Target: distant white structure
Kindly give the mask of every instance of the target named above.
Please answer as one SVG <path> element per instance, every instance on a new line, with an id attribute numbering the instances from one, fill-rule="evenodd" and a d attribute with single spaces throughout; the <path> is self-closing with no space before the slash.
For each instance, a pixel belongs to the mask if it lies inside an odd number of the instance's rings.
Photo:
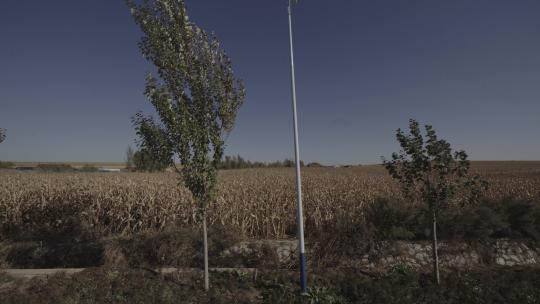
<path id="1" fill-rule="evenodd" d="M 98 172 L 121 172 L 121 169 L 104 168 L 103 168 L 98 168 Z"/>

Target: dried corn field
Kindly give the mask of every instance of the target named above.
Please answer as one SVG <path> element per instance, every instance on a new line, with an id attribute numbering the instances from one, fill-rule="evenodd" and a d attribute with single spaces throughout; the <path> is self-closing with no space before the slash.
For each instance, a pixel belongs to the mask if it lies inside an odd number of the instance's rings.
<path id="1" fill-rule="evenodd" d="M 143 231 L 159 231 L 171 225 L 189 226 L 198 223 L 197 209 L 187 190 L 179 186 L 175 174 L 165 173 L 154 174 L 138 173 L 39 173 L 0 172 L 0 219 L 3 231 L 19 227 L 25 228 L 44 221 L 51 225 L 62 225 L 62 221 L 75 217 L 84 227 L 98 236 L 127 235 Z M 211 224 L 241 232 L 245 237 L 262 238 L 282 238 L 295 234 L 295 202 L 294 171 L 290 169 L 247 169 L 221 172 L 217 201 L 211 205 L 209 212 Z M 379 165 L 349 168 L 306 168 L 303 172 L 304 201 L 307 231 L 321 231 L 339 221 L 346 224 L 361 220 L 366 206 L 379 198 L 400 199 L 399 189 Z M 540 199 L 540 162 L 484 162 L 475 164 L 476 168 L 491 185 L 484 195 L 490 199 L 517 198 Z"/>

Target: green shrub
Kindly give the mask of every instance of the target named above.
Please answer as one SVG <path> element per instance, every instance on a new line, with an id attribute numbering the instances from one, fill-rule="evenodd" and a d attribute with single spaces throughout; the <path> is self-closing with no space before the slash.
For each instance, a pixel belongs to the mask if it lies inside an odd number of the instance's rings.
<path id="1" fill-rule="evenodd" d="M 44 243 L 43 242 L 20 242 L 8 245 L 4 247 L 2 257 L 2 263 L 6 264 L 11 268 L 74 268 L 95 267 L 103 265 L 103 247 L 101 243 L 97 242 L 84 242 L 56 243 Z"/>
<path id="2" fill-rule="evenodd" d="M 335 295 L 330 291 L 328 287 L 320 286 L 314 286 L 310 287 L 305 295 L 303 295 L 304 303 L 315 304 L 327 304 L 338 303 Z"/>
<path id="3" fill-rule="evenodd" d="M 462 209 L 450 209 L 440 214 L 438 232 L 439 238 L 443 240 L 486 240 L 504 238 L 540 240 L 540 204 L 532 201 L 524 201 L 508 199 L 499 201 L 483 201 L 477 205 L 468 206 Z M 419 240 L 426 239 L 430 233 L 425 229 L 428 219 L 424 210 L 417 207 L 409 207 L 405 204 L 379 199 L 369 206 L 366 211 L 366 224 L 371 230 L 371 236 L 376 240 Z"/>
<path id="4" fill-rule="evenodd" d="M 198 236 L 193 230 L 187 229 L 171 229 L 171 230 L 159 233 L 142 233 L 128 237 L 123 237 L 109 241 L 106 247 L 106 264 L 115 267 L 147 267 L 151 268 L 167 266 L 172 267 L 193 267 L 197 265 L 196 260 L 197 252 L 195 249 L 196 240 Z"/>
<path id="5" fill-rule="evenodd" d="M 391 267 L 391 272 L 398 274 L 405 275 L 407 275 L 411 273 L 413 269 L 412 268 L 410 265 L 406 264 L 398 263 L 400 264 L 396 264 Z"/>
<path id="6" fill-rule="evenodd" d="M 390 240 L 408 240 L 416 238 L 421 235 L 424 229 L 423 223 L 424 219 L 422 210 L 408 206 L 399 202 L 394 202 L 384 199 L 379 199 L 367 207 L 366 214 L 366 218 L 367 224 L 373 231 L 376 238 Z"/>
<path id="7" fill-rule="evenodd" d="M 400 226 L 393 226 L 390 231 L 390 235 L 392 239 L 403 240 L 409 240 L 414 238 L 415 234 L 411 231 L 404 227 Z"/>
<path id="8" fill-rule="evenodd" d="M 530 201 L 519 201 L 511 199 L 507 201 L 503 201 L 503 209 L 507 216 L 509 227 L 511 231 L 509 235 L 511 237 L 531 238 L 537 241 L 540 241 L 540 206 Z"/>
<path id="9" fill-rule="evenodd" d="M 503 238 L 540 240 L 540 205 L 536 202 L 511 199 L 504 199 L 499 201 L 484 201 L 477 206 L 468 208 L 463 212 L 459 214 L 452 214 L 446 218 L 445 225 L 441 230 L 450 232 L 449 238 L 458 239 L 492 239 Z"/>
<path id="10" fill-rule="evenodd" d="M 200 236 L 201 232 L 197 229 L 172 227 L 164 231 L 155 233 L 141 233 L 127 237 L 123 237 L 110 240 L 106 246 L 106 261 L 108 265 L 113 266 L 138 267 L 143 266 L 152 268 L 157 267 L 198 267 L 203 259 L 200 243 Z M 220 253 L 224 250 L 234 245 L 238 240 L 237 235 L 231 231 L 222 228 L 218 227 L 210 227 L 208 236 L 209 248 L 209 253 L 212 258 L 217 258 Z M 217 259 L 212 261 L 218 262 L 221 260 Z"/>
<path id="11" fill-rule="evenodd" d="M 458 212 L 454 211 L 448 212 L 441 216 L 439 227 L 440 229 L 440 236 L 442 239 L 463 240 L 480 240 L 504 237 L 509 226 L 503 213 L 496 209 L 494 204 L 489 204 L 485 202 L 477 206 L 468 207 Z"/>

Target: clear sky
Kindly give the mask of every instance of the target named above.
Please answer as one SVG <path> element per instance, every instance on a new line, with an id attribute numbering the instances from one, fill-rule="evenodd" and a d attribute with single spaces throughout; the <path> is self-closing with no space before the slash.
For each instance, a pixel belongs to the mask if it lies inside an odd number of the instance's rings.
<path id="1" fill-rule="evenodd" d="M 294 28 L 297 72 L 301 153 L 304 160 L 335 164 L 375 163 L 398 148 L 394 138 L 395 128 L 406 127 L 409 117 L 431 125 L 457 149 L 465 149 L 474 160 L 539 160 L 540 153 L 540 1 L 536 0 L 422 0 L 333 1 L 303 0 L 295 8 Z M 137 46 L 140 34 L 122 0 L 56 0 L 52 1 L 2 0 L 0 4 L 0 127 L 8 129 L 8 138 L 0 147 L 0 159 L 18 161 L 123 161 L 127 145 L 132 145 L 135 137 L 129 118 L 139 110 L 152 112 L 143 94 L 145 75 L 153 69 L 141 56 Z M 248 95 L 229 140 L 226 154 L 240 154 L 247 159 L 267 161 L 293 157 L 286 0 L 186 0 L 190 17 L 204 29 L 216 32 L 233 61 L 236 74 L 245 81 Z"/>

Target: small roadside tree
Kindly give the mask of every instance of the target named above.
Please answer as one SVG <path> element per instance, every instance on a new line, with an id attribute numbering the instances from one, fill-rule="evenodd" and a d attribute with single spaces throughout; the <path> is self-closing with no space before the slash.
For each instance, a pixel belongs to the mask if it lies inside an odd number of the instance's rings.
<path id="1" fill-rule="evenodd" d="M 134 168 L 134 151 L 132 147 L 130 146 L 129 145 L 126 151 L 126 160 L 125 158 L 126 169 L 131 170 L 135 169 Z"/>
<path id="2" fill-rule="evenodd" d="M 426 134 L 424 136 L 417 121 L 410 119 L 409 124 L 409 134 L 405 134 L 401 129 L 397 129 L 396 136 L 402 150 L 392 154 L 392 160 L 383 159 L 384 165 L 391 176 L 399 182 L 406 197 L 413 202 L 425 204 L 432 221 L 431 229 L 434 279 L 436 283 L 440 284 L 437 235 L 437 219 L 441 211 L 449 207 L 478 202 L 482 189 L 488 185 L 477 176 L 469 172 L 470 164 L 464 151 L 452 151 L 450 144 L 444 140 L 438 138 L 432 126 L 428 125 L 424 126 Z"/>
<path id="3" fill-rule="evenodd" d="M 202 220 L 204 251 L 204 288 L 209 290 L 207 226 L 207 205 L 214 200 L 216 188 L 217 172 L 224 150 L 225 138 L 233 127 L 237 112 L 245 99 L 244 85 L 234 76 L 230 60 L 214 35 L 209 35 L 188 19 L 184 0 L 144 0 L 139 5 L 133 0 L 126 0 L 135 21 L 143 31 L 143 37 L 139 45 L 144 56 L 155 65 L 159 76 L 159 80 L 150 75 L 147 79 L 145 94 L 154 107 L 159 117 L 158 121 L 138 113 L 134 118 L 134 124 L 144 146 L 160 159 L 166 158 L 180 175 L 182 181 L 192 194 L 199 207 Z M 180 163 L 180 167 L 176 167 L 175 162 L 176 158 Z"/>

